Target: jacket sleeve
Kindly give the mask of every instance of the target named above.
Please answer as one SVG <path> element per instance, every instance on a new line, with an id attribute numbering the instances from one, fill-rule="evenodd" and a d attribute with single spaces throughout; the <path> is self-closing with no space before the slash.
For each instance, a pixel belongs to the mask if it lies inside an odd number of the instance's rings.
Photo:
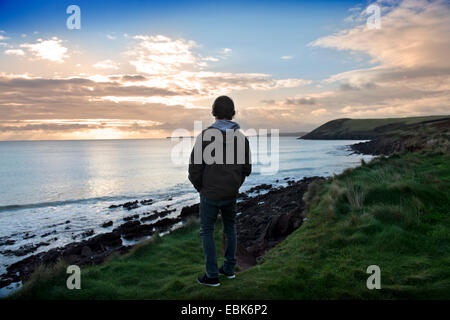
<path id="1" fill-rule="evenodd" d="M 241 186 L 245 179 L 245 178 L 251 174 L 252 170 L 251 156 L 251 152 L 249 142 L 247 137 L 245 137 L 245 162 L 242 168 L 242 181 Z"/>
<path id="2" fill-rule="evenodd" d="M 203 135 L 199 135 L 196 140 L 195 144 L 191 153 L 190 158 L 188 172 L 189 173 L 188 177 L 195 189 L 200 192 L 202 185 L 202 178 L 204 169 L 203 154 L 203 145 L 201 137 Z M 197 152 L 197 158 L 195 155 Z"/>

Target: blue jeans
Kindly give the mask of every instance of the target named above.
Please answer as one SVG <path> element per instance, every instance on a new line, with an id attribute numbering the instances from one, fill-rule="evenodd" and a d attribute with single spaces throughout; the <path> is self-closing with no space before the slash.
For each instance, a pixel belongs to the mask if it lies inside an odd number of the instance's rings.
<path id="1" fill-rule="evenodd" d="M 216 246 L 214 240 L 214 226 L 220 209 L 223 223 L 223 231 L 226 238 L 225 259 L 223 267 L 226 273 L 234 273 L 234 269 L 236 264 L 235 251 L 236 253 L 236 244 L 235 209 L 236 199 L 228 200 L 210 200 L 200 195 L 200 230 L 205 258 L 206 270 L 206 275 L 210 278 L 214 278 L 218 277 L 218 269 L 216 253 Z"/>

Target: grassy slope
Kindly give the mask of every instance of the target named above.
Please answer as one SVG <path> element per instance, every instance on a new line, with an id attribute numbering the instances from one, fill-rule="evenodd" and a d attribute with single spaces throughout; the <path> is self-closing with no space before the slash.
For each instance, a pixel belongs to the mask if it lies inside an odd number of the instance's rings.
<path id="1" fill-rule="evenodd" d="M 301 138 L 308 139 L 371 139 L 383 134 L 395 132 L 400 126 L 417 124 L 426 121 L 428 121 L 449 118 L 449 116 L 427 116 L 423 117 L 390 118 L 376 119 L 338 119 L 327 122 Z"/>
<path id="2" fill-rule="evenodd" d="M 65 286 L 66 275 L 61 264 L 55 270 L 40 270 L 25 288 L 16 294 L 15 298 L 73 299 L 86 298 L 107 299 L 130 298 L 163 299 L 212 298 L 243 299 L 323 299 L 358 298 L 369 299 L 392 298 L 450 298 L 450 156 L 446 154 L 408 154 L 377 159 L 356 169 L 349 170 L 321 184 L 312 184 L 306 197 L 308 202 L 308 220 L 283 242 L 267 254 L 262 263 L 240 274 L 233 280 L 224 279 L 220 288 L 202 287 L 195 283 L 195 276 L 203 271 L 203 258 L 197 222 L 161 239 L 142 245 L 128 256 L 116 257 L 101 266 L 86 267 L 82 269 L 82 290 L 68 291 Z M 373 264 L 380 265 L 382 290 L 368 290 L 365 284 L 368 276 L 365 272 L 367 267 Z M 215 233 L 219 245 L 219 232 Z"/>

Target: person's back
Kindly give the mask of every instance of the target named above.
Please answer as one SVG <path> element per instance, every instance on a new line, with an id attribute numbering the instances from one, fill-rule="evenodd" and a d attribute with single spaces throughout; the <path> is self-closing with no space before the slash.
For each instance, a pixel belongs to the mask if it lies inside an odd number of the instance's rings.
<path id="1" fill-rule="evenodd" d="M 198 279 L 198 283 L 210 285 L 219 285 L 218 274 L 222 274 L 230 278 L 234 278 L 234 269 L 236 262 L 235 256 L 236 246 L 235 213 L 235 205 L 240 186 L 251 172 L 251 162 L 249 142 L 239 129 L 239 125 L 231 120 L 235 113 L 233 101 L 229 97 L 221 96 L 215 100 L 213 107 L 213 114 L 217 120 L 211 126 L 203 131 L 197 139 L 191 155 L 189 167 L 189 179 L 201 196 L 200 213 L 201 232 L 206 264 L 206 274 Z M 213 235 L 215 222 L 219 211 L 221 212 L 226 238 L 225 262 L 223 267 L 218 269 Z"/>
<path id="2" fill-rule="evenodd" d="M 189 170 L 189 177 L 194 186 L 202 195 L 211 200 L 227 200 L 236 198 L 239 188 L 244 181 L 245 177 L 251 173 L 250 154 L 249 142 L 239 129 L 239 125 L 231 120 L 216 120 L 215 124 L 204 130 L 198 138 L 192 154 Z M 195 158 L 196 150 L 201 158 L 198 162 Z"/>

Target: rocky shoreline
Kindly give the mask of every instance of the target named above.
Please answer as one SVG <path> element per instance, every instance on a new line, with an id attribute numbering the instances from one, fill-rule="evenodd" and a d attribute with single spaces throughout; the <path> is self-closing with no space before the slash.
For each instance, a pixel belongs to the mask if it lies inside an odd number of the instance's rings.
<path id="1" fill-rule="evenodd" d="M 236 221 L 237 227 L 238 245 L 237 256 L 238 262 L 243 269 L 255 264 L 266 252 L 280 242 L 301 225 L 304 219 L 304 204 L 302 198 L 310 182 L 324 178 L 312 177 L 296 181 L 288 180 L 288 186 L 277 188 L 267 184 L 257 186 L 239 195 L 236 211 L 237 215 Z M 28 257 L 8 266 L 5 274 L 0 277 L 0 289 L 16 282 L 27 280 L 40 265 L 50 266 L 61 260 L 80 266 L 101 263 L 113 253 L 127 253 L 133 245 L 125 245 L 123 240 L 137 240 L 150 237 L 157 232 L 168 232 L 175 225 L 186 221 L 191 218 L 199 218 L 199 204 L 183 207 L 178 217 L 166 217 L 177 209 L 166 208 L 160 211 L 154 210 L 140 214 L 135 214 L 124 218 L 124 223 L 116 227 L 110 232 L 99 234 L 83 241 L 71 243 L 63 247 L 54 248 Z M 152 199 L 129 202 L 112 206 L 111 208 L 123 207 L 128 210 L 134 209 L 141 205 L 151 205 Z M 7 253 L 22 256 L 34 251 L 40 246 L 31 248 L 21 248 L 15 252 Z M 106 221 L 101 225 L 106 228 L 112 226 L 112 221 Z M 89 229 L 83 237 L 88 237 L 94 235 Z"/>
<path id="2" fill-rule="evenodd" d="M 443 119 L 432 120 L 410 125 L 404 125 L 397 128 L 398 130 L 394 132 L 385 134 L 375 137 L 370 141 L 353 144 L 349 147 L 357 153 L 368 155 L 390 155 L 394 153 L 411 152 L 419 151 L 423 149 L 438 150 L 445 152 L 450 152 L 450 118 L 441 118 Z"/>
<path id="3" fill-rule="evenodd" d="M 381 137 L 366 142 L 362 142 L 350 145 L 350 148 L 355 152 L 359 154 L 368 155 L 389 155 L 396 152 L 402 152 L 406 150 L 413 151 L 409 149 L 405 140 L 397 139 L 391 139 L 387 137 Z"/>

